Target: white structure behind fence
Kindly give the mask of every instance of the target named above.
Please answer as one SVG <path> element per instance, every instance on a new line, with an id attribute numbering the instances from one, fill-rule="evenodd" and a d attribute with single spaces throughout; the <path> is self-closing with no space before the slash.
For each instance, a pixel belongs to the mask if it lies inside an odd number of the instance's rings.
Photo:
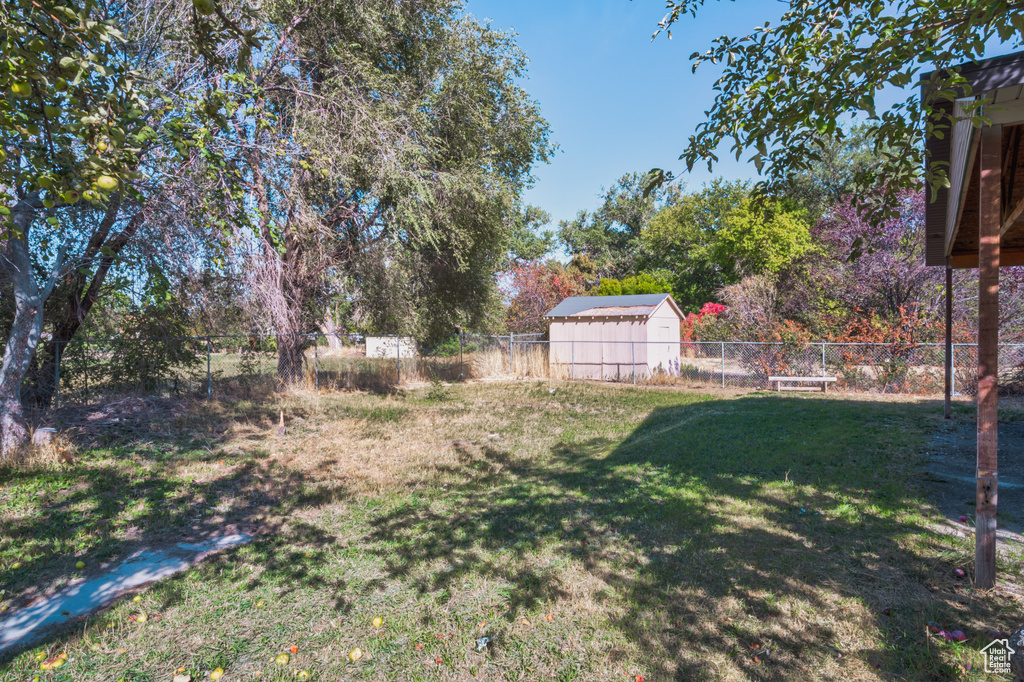
<path id="1" fill-rule="evenodd" d="M 415 358 L 418 352 L 416 340 L 410 337 L 365 337 L 366 358 Z"/>

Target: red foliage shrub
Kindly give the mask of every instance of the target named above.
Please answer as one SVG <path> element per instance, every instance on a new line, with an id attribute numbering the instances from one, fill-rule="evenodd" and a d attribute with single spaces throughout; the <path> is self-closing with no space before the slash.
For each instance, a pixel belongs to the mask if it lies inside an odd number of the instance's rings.
<path id="1" fill-rule="evenodd" d="M 577 269 L 565 266 L 555 261 L 532 261 L 519 266 L 512 271 L 511 291 L 513 295 L 506 313 L 506 322 L 510 331 L 518 333 L 544 332 L 548 330 L 543 316 L 567 297 L 585 295 L 586 285 L 582 273 Z"/>

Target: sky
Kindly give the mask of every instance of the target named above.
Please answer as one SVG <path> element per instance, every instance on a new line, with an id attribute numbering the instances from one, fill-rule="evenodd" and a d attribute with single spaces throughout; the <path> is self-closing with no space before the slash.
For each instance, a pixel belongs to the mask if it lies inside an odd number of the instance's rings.
<path id="1" fill-rule="evenodd" d="M 517 42 L 529 59 L 529 78 L 521 84 L 538 103 L 552 130 L 552 140 L 561 147 L 549 164 L 536 168 L 537 181 L 524 200 L 551 213 L 553 224 L 600 205 L 599 192 L 625 173 L 659 167 L 679 174 L 686 168 L 678 159 L 688 138 L 713 102 L 716 71 L 702 68 L 692 75 L 689 54 L 709 47 L 712 37 L 746 30 L 777 13 L 780 4 L 770 1 L 742 4 L 709 2 L 696 20 L 689 17 L 674 28 L 671 42 L 663 34 L 652 42 L 651 37 L 665 11 L 663 0 L 467 0 L 466 10 L 478 19 L 491 19 L 493 27 L 517 31 Z M 695 170 L 686 183 L 695 190 L 702 182 L 719 175 L 730 179 L 757 177 L 753 166 L 727 157 L 710 175 L 705 168 Z M 751 11 L 751 4 L 766 9 L 762 16 Z"/>
<path id="2" fill-rule="evenodd" d="M 652 42 L 651 37 L 664 13 L 664 0 L 466 0 L 466 11 L 479 19 L 490 19 L 494 28 L 513 29 L 518 33 L 517 42 L 529 59 L 529 78 L 521 84 L 539 104 L 552 129 L 552 140 L 561 147 L 549 164 L 536 168 L 537 183 L 525 194 L 525 201 L 551 213 L 553 226 L 560 220 L 573 219 L 579 210 L 598 208 L 600 191 L 628 172 L 662 168 L 683 176 L 690 190 L 719 175 L 727 179 L 756 179 L 754 166 L 723 152 L 712 173 L 705 166 L 688 175 L 678 156 L 713 102 L 718 71 L 706 64 L 692 74 L 689 55 L 709 48 L 715 36 L 742 34 L 780 15 L 784 4 L 773 0 L 706 2 L 696 18 L 686 17 L 674 27 L 672 41 L 663 34 Z M 877 97 L 880 107 L 904 97 L 894 89 Z M 986 57 L 1007 52 L 993 45 Z"/>

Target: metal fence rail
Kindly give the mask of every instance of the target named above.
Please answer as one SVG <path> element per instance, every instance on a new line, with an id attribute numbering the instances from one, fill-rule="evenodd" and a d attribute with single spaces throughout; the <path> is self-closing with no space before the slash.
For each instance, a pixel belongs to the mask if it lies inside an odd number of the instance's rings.
<path id="1" fill-rule="evenodd" d="M 943 392 L 945 350 L 943 344 L 769 343 L 730 341 L 706 342 L 548 340 L 541 334 L 478 335 L 465 333 L 430 347 L 407 338 L 388 337 L 374 346 L 379 356 L 368 358 L 362 335 L 303 334 L 150 338 L 88 339 L 57 343 L 40 350 L 39 366 L 53 369 L 49 377 L 37 376 L 31 390 L 49 387 L 53 406 L 94 404 L 127 395 L 150 396 L 233 397 L 260 390 L 299 387 L 315 390 L 375 389 L 388 390 L 406 382 L 451 381 L 495 377 L 524 377 L 769 390 L 769 376 L 834 376 L 837 391 L 939 395 Z M 1024 394 L 1024 344 L 1000 345 L 1000 391 L 1009 394 Z M 977 345 L 954 343 L 953 354 L 953 394 L 971 395 L 976 391 Z M 59 362 L 45 355 L 51 351 Z"/>

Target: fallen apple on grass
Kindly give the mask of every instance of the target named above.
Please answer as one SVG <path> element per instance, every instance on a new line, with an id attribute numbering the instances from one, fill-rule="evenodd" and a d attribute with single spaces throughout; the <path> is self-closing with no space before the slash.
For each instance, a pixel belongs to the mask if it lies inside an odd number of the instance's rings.
<path id="1" fill-rule="evenodd" d="M 77 563 L 76 561 L 75 567 L 77 570 L 81 570 L 85 568 L 86 564 L 82 561 L 78 561 Z"/>
<path id="2" fill-rule="evenodd" d="M 288 654 L 281 654 L 275 658 L 275 664 L 282 666 L 287 665 L 290 659 Z"/>
<path id="3" fill-rule="evenodd" d="M 219 667 L 210 672 L 209 676 L 211 680 L 217 680 L 221 678 L 224 674 L 224 670 Z"/>
<path id="4" fill-rule="evenodd" d="M 40 665 L 41 670 L 54 670 L 63 666 L 67 660 L 67 653 L 63 653 L 55 657 L 45 660 Z"/>
<path id="5" fill-rule="evenodd" d="M 360 648 L 356 647 L 349 653 L 348 657 L 352 662 L 356 662 L 362 658 L 363 654 Z"/>
<path id="6" fill-rule="evenodd" d="M 380 617 L 375 617 L 372 621 L 372 625 L 377 628 L 381 627 L 383 623 L 383 619 Z"/>

